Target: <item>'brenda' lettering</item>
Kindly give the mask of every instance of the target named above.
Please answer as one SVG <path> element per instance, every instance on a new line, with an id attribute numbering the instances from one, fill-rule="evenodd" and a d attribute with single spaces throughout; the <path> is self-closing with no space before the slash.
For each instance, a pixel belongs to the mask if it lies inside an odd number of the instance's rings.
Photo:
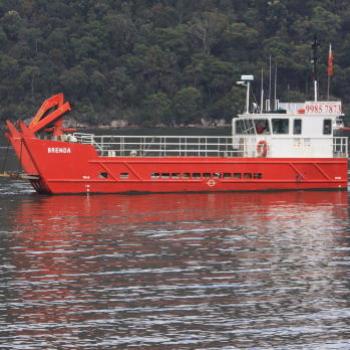
<path id="1" fill-rule="evenodd" d="M 48 153 L 61 154 L 70 154 L 71 152 L 71 148 L 69 147 L 48 147 Z"/>

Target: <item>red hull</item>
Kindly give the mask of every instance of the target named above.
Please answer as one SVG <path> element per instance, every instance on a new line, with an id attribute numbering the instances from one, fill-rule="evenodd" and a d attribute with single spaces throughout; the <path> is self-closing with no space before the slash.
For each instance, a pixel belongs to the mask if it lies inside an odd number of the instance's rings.
<path id="1" fill-rule="evenodd" d="M 38 192 L 56 194 L 81 193 L 120 193 L 143 192 L 185 192 L 242 191 L 291 190 L 347 190 L 348 159 L 340 158 L 251 158 L 199 157 L 102 157 L 98 156 L 95 149 L 90 145 L 38 139 L 22 132 L 20 137 L 9 137 L 17 153 L 21 152 L 26 156 L 21 158 L 22 165 L 25 170 L 30 170 L 31 174 L 37 176 L 39 180 L 32 180 L 32 185 Z"/>

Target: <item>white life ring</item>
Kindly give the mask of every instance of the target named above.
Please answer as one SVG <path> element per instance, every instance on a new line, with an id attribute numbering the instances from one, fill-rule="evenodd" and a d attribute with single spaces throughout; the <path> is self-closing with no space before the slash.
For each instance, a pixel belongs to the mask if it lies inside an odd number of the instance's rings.
<path id="1" fill-rule="evenodd" d="M 207 181 L 207 185 L 210 187 L 212 187 L 216 185 L 216 181 L 214 179 L 210 179 Z"/>

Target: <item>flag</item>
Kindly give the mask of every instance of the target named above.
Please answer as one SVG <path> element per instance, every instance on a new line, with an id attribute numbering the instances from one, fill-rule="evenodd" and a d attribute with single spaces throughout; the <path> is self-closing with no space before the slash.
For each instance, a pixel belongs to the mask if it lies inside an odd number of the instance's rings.
<path id="1" fill-rule="evenodd" d="M 329 49 L 328 60 L 327 73 L 329 77 L 333 76 L 334 74 L 334 63 L 333 65 L 334 58 L 331 45 L 330 43 Z"/>

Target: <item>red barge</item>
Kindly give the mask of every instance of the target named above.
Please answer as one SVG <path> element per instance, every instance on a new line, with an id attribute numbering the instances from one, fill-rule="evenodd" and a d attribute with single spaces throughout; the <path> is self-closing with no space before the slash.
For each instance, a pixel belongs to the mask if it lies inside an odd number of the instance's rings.
<path id="1" fill-rule="evenodd" d="M 267 112 L 257 108 L 252 112 L 249 102 L 250 76 L 245 76 L 246 80 L 241 83 L 247 87 L 246 112 L 232 119 L 232 136 L 122 136 L 110 135 L 98 136 L 93 134 L 79 133 L 63 127 L 63 116 L 72 109 L 67 101 L 65 103 L 63 94 L 56 95 L 45 101 L 29 124 L 19 121 L 15 124 L 7 120 L 7 137 L 11 143 L 21 164 L 25 175 L 37 192 L 51 194 L 84 193 L 181 192 L 296 190 L 346 190 L 348 183 L 348 139 L 344 137 L 335 137 L 335 130 L 341 125 L 342 113 L 341 101 L 310 101 L 303 103 L 278 103 L 278 112 Z"/>

